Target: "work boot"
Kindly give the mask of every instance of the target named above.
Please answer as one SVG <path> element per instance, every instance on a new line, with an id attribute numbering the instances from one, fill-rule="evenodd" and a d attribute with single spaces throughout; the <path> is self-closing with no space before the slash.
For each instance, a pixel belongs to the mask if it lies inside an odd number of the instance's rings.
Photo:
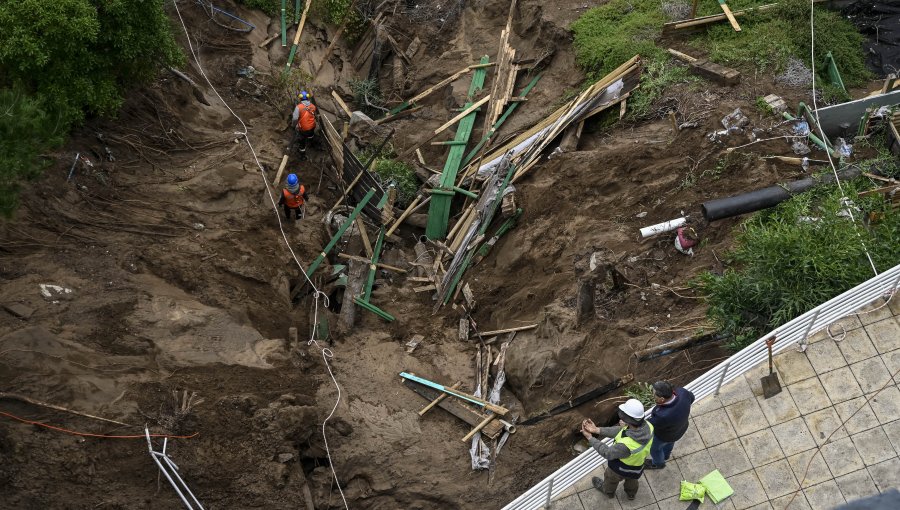
<path id="1" fill-rule="evenodd" d="M 599 477 L 592 477 L 592 483 L 593 487 L 599 491 L 604 493 L 609 498 L 614 498 L 616 494 L 610 494 L 603 491 L 603 479 Z"/>
<path id="2" fill-rule="evenodd" d="M 636 494 L 630 494 L 626 493 L 626 496 L 628 500 L 634 500 L 636 498 Z"/>
<path id="3" fill-rule="evenodd" d="M 644 469 L 649 469 L 654 470 L 663 469 L 665 468 L 665 464 L 660 464 L 658 465 L 653 463 L 651 459 L 647 459 L 644 464 Z"/>

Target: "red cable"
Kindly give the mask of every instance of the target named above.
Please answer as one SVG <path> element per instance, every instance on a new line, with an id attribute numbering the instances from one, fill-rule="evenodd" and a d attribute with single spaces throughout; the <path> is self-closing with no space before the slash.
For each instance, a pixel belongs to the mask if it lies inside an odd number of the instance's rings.
<path id="1" fill-rule="evenodd" d="M 25 419 L 0 410 L 0 415 L 2 415 L 27 424 L 39 426 L 58 431 L 67 433 L 78 436 L 103 438 L 124 439 L 133 439 L 146 438 L 145 434 L 137 435 L 108 435 L 87 433 L 79 432 L 35 421 Z M 150 434 L 150 437 L 155 438 L 189 439 L 197 436 L 200 432 L 196 432 L 188 436 L 182 436 L 162 434 Z"/>

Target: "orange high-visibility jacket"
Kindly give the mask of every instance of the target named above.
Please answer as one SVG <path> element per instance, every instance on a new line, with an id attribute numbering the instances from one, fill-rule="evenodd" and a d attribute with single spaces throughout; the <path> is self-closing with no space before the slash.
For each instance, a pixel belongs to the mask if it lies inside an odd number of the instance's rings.
<path id="1" fill-rule="evenodd" d="M 301 185 L 299 189 L 297 194 L 291 193 L 287 188 L 283 189 L 283 199 L 286 206 L 293 209 L 299 208 L 303 205 L 304 201 L 303 196 L 305 193 L 305 186 Z"/>
<path id="2" fill-rule="evenodd" d="M 297 127 L 298 131 L 310 131 L 315 129 L 316 123 L 315 115 L 317 111 L 317 107 L 311 103 L 307 104 L 301 103 L 296 106 L 299 112 Z"/>

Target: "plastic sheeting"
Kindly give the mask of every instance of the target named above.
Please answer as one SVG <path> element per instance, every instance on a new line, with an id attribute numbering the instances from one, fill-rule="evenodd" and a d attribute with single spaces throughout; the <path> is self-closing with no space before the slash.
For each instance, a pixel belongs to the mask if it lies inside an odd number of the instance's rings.
<path id="1" fill-rule="evenodd" d="M 900 72 L 900 1 L 894 0 L 858 0 L 854 1 L 835 2 L 836 6 L 841 8 L 841 13 L 850 20 L 867 39 L 863 44 L 867 57 L 867 65 L 874 72 L 884 77 L 891 73 Z"/>

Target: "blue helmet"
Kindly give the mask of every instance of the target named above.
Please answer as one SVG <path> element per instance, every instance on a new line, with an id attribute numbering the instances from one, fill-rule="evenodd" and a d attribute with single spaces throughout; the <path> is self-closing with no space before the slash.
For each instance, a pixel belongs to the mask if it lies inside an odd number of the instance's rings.
<path id="1" fill-rule="evenodd" d="M 286 181 L 289 186 L 295 186 L 298 184 L 299 180 L 296 174 L 292 173 L 289 173 Z"/>
<path id="2" fill-rule="evenodd" d="M 301 101 L 309 101 L 309 95 L 307 91 L 304 90 L 300 92 L 300 97 Z"/>

